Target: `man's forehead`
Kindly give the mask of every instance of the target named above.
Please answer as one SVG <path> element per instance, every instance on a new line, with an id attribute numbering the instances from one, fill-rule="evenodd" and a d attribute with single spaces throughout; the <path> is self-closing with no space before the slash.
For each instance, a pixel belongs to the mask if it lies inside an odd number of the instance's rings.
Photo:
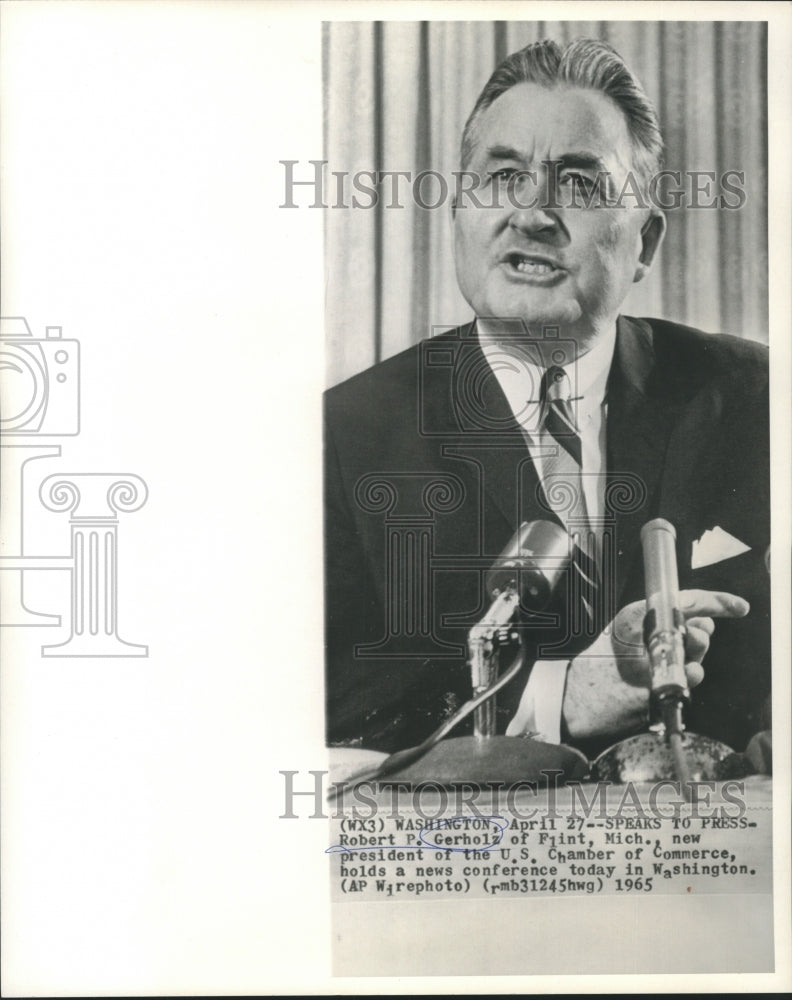
<path id="1" fill-rule="evenodd" d="M 479 117 L 475 130 L 474 159 L 503 158 L 504 151 L 512 150 L 527 162 L 559 158 L 584 151 L 606 163 L 616 161 L 626 165 L 631 159 L 631 142 L 625 116 L 619 107 L 607 96 L 599 91 L 562 85 L 550 89 L 530 82 L 516 85 L 497 98 Z"/>

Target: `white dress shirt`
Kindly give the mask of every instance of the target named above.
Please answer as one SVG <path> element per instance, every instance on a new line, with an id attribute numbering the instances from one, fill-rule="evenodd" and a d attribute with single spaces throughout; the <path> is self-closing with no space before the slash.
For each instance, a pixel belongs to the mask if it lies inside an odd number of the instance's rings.
<path id="1" fill-rule="evenodd" d="M 596 533 L 598 554 L 602 543 L 606 462 L 607 383 L 614 352 L 616 331 L 614 327 L 611 335 L 599 339 L 595 346 L 577 360 L 562 365 L 570 380 L 572 391 L 572 405 L 581 443 L 582 467 L 582 485 L 590 528 Z M 477 329 L 481 348 L 524 435 L 539 477 L 543 481 L 543 456 L 555 450 L 555 441 L 543 427 L 540 394 L 544 369 L 541 356 L 523 337 L 499 336 L 499 328 L 490 321 L 478 320 Z M 508 736 L 533 732 L 546 742 L 559 743 L 562 707 L 568 660 L 538 660 L 534 665 L 516 713 L 507 729 Z"/>

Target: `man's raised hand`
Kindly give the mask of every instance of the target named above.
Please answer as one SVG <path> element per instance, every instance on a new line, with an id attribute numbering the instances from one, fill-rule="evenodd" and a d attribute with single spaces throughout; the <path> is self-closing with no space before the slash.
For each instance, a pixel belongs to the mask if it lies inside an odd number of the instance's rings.
<path id="1" fill-rule="evenodd" d="M 648 695 L 651 681 L 650 668 L 643 641 L 643 626 L 647 602 L 638 601 L 625 606 L 588 649 L 572 660 L 569 666 L 563 704 L 563 715 L 567 730 L 574 740 L 609 735 L 617 738 L 646 726 L 648 716 Z M 738 596 L 723 592 L 699 590 L 680 590 L 680 607 L 686 622 L 685 652 L 686 658 L 685 670 L 689 687 L 693 688 L 704 679 L 702 661 L 708 649 L 716 618 L 740 618 L 748 614 L 750 604 Z"/>

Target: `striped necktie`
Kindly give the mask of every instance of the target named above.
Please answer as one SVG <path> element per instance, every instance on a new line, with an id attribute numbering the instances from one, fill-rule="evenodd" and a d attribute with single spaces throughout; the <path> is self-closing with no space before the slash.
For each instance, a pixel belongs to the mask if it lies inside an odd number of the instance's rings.
<path id="1" fill-rule="evenodd" d="M 571 389 L 569 377 L 562 367 L 554 366 L 545 371 L 542 388 L 542 396 L 545 431 L 550 435 L 555 446 L 554 453 L 545 457 L 542 464 L 543 489 L 548 503 L 565 526 L 571 535 L 580 534 L 581 539 L 578 543 L 581 549 L 588 551 L 589 522 L 582 482 L 582 448 L 571 402 Z"/>
<path id="2" fill-rule="evenodd" d="M 543 383 L 542 396 L 545 408 L 545 428 L 574 461 L 579 477 L 582 461 L 581 444 L 571 402 L 571 387 L 569 377 L 562 367 L 553 366 L 545 372 Z"/>
<path id="3" fill-rule="evenodd" d="M 547 504 L 564 525 L 574 542 L 572 567 L 576 571 L 570 603 L 571 624 L 574 632 L 594 623 L 600 603 L 598 598 L 599 580 L 596 563 L 596 540 L 590 526 L 582 482 L 582 448 L 571 400 L 571 386 L 569 377 L 562 367 L 553 366 L 546 371 L 543 382 L 544 428 L 556 445 L 555 454 L 545 456 L 542 463 L 542 486 Z"/>

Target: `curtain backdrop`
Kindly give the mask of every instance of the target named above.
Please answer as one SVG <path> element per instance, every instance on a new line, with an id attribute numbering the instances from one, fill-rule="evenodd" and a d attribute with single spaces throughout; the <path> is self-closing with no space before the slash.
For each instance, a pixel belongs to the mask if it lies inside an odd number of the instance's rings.
<path id="1" fill-rule="evenodd" d="M 767 260 L 767 199 L 766 36 L 763 22 L 333 22 L 324 24 L 323 47 L 325 114 L 326 203 L 337 203 L 337 181 L 329 172 L 372 170 L 439 171 L 449 178 L 458 167 L 458 148 L 462 127 L 484 83 L 502 57 L 532 41 L 550 37 L 562 43 L 576 37 L 597 37 L 613 45 L 640 79 L 657 108 L 666 144 L 666 166 L 670 169 L 745 172 L 746 203 L 739 211 L 682 208 L 668 211 L 668 232 L 653 272 L 632 290 L 622 310 L 631 315 L 651 315 L 766 342 L 768 305 Z M 427 211 L 414 203 L 405 184 L 400 208 L 388 208 L 390 181 L 373 209 L 329 208 L 325 211 L 326 302 L 328 381 L 330 386 L 440 330 L 470 319 L 472 313 L 457 288 L 453 264 L 449 206 Z M 430 203 L 438 197 L 437 183 L 427 181 L 422 196 Z M 298 166 L 301 180 L 313 176 L 307 163 Z M 345 199 L 354 193 L 347 176 Z"/>

